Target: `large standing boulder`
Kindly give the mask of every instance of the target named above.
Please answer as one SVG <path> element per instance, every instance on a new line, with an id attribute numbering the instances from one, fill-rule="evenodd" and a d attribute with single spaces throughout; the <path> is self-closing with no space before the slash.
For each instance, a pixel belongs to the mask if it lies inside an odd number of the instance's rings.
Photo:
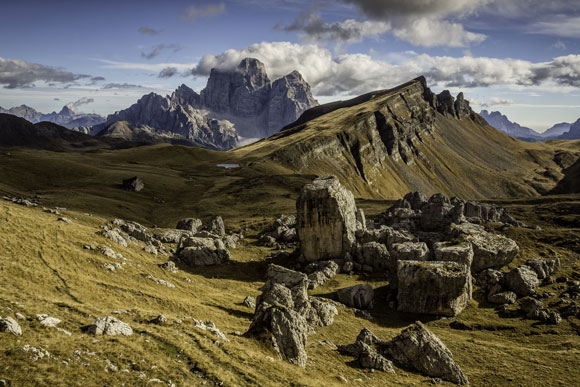
<path id="1" fill-rule="evenodd" d="M 341 185 L 338 179 L 332 176 L 326 176 L 315 180 L 304 187 L 296 203 L 297 211 L 297 232 L 300 243 L 300 250 L 305 260 L 310 261 L 327 260 L 341 258 L 350 251 L 355 241 L 355 234 L 357 227 L 356 207 L 353 194 Z"/>
<path id="2" fill-rule="evenodd" d="M 181 239 L 179 243 L 177 255 L 178 259 L 183 263 L 192 266 L 204 266 L 221 264 L 230 260 L 230 254 L 221 239 L 204 238 L 200 237 L 188 236 Z"/>
<path id="3" fill-rule="evenodd" d="M 490 268 L 499 269 L 511 263 L 518 253 L 519 248 L 516 242 L 504 236 L 490 233 L 486 231 L 482 226 L 469 223 L 464 223 L 459 225 L 455 225 L 452 230 L 454 234 L 472 244 L 474 256 L 471 269 L 473 273 L 477 273 L 483 270 Z"/>
<path id="4" fill-rule="evenodd" d="M 200 229 L 202 225 L 202 221 L 200 219 L 194 218 L 185 218 L 180 220 L 179 220 L 176 226 L 176 229 L 181 230 L 191 231 L 191 232 L 195 233 Z"/>
<path id="5" fill-rule="evenodd" d="M 359 250 L 359 262 L 364 265 L 372 266 L 376 270 L 383 270 L 389 268 L 391 264 L 391 258 L 386 246 L 384 244 L 376 242 L 369 242 L 363 244 Z"/>
<path id="6" fill-rule="evenodd" d="M 397 270 L 398 286 L 398 310 L 402 312 L 419 313 L 449 316 L 456 316 L 468 305 L 472 294 L 472 284 L 471 273 L 466 265 L 454 262 L 426 261 L 399 261 Z"/>
<path id="7" fill-rule="evenodd" d="M 390 342 L 385 347 L 384 351 L 389 357 L 402 366 L 414 369 L 430 377 L 439 378 L 461 385 L 468 384 L 468 379 L 454 360 L 451 352 L 443 343 L 439 338 L 432 333 L 420 322 L 416 322 L 415 324 L 404 330 Z"/>
<path id="8" fill-rule="evenodd" d="M 509 272 L 505 276 L 505 282 L 508 288 L 513 291 L 520 296 L 529 296 L 535 293 L 536 289 L 539 285 L 539 281 L 536 272 L 526 265 L 522 265 L 522 266 L 515 268 Z"/>

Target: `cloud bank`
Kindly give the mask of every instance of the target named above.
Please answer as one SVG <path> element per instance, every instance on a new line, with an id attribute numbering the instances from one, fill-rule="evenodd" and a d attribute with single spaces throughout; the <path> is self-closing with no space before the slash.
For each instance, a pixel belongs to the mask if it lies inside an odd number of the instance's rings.
<path id="1" fill-rule="evenodd" d="M 33 86 L 33 83 L 39 81 L 61 83 L 70 83 L 83 78 L 89 78 L 89 75 L 72 73 L 56 67 L 47 66 L 28 62 L 21 59 L 5 59 L 0 57 L 0 84 L 4 85 L 4 88 L 11 89 L 22 87 L 28 87 Z"/>

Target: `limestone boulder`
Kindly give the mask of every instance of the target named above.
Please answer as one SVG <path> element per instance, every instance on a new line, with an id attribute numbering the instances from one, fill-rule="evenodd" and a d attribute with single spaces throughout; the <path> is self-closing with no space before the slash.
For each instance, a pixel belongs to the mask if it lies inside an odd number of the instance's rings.
<path id="1" fill-rule="evenodd" d="M 229 251 L 225 249 L 214 249 L 207 247 L 187 247 L 179 251 L 179 261 L 190 266 L 207 266 L 223 264 L 231 259 Z"/>
<path id="2" fill-rule="evenodd" d="M 407 260 L 424 261 L 428 260 L 430 252 L 428 247 L 426 243 L 422 242 L 405 242 L 401 243 L 394 243 L 390 252 L 393 259 L 393 261 Z"/>
<path id="3" fill-rule="evenodd" d="M 4 318 L 0 318 L 0 332 L 9 333 L 18 336 L 22 335 L 22 330 L 18 322 L 11 317 L 8 316 Z"/>
<path id="4" fill-rule="evenodd" d="M 178 221 L 177 226 L 176 224 L 176 229 L 181 230 L 190 231 L 194 233 L 195 233 L 200 229 L 202 225 L 202 221 L 200 219 L 194 218 L 186 218 Z"/>
<path id="5" fill-rule="evenodd" d="M 359 254 L 359 262 L 363 265 L 367 265 L 371 266 L 376 270 L 383 270 L 388 269 L 391 265 L 391 257 L 385 244 L 383 244 L 376 242 L 369 242 L 364 244 L 360 247 Z"/>
<path id="6" fill-rule="evenodd" d="M 505 282 L 507 287 L 518 295 L 521 296 L 529 296 L 535 293 L 536 289 L 539 285 L 539 280 L 536 272 L 532 270 L 529 266 L 523 265 L 522 266 L 515 268 L 509 272 L 505 276 Z"/>
<path id="7" fill-rule="evenodd" d="M 87 332 L 91 334 L 100 335 L 111 335 L 109 336 L 121 335 L 128 336 L 133 334 L 133 331 L 129 325 L 111 316 L 97 318 L 94 323 L 87 328 Z"/>
<path id="8" fill-rule="evenodd" d="M 390 342 L 385 346 L 384 353 L 391 359 L 403 367 L 414 369 L 429 377 L 438 378 L 460 385 L 464 385 L 469 383 L 468 379 L 454 360 L 451 352 L 438 337 L 432 333 L 420 322 L 416 322 L 415 324 L 404 330 Z"/>
<path id="9" fill-rule="evenodd" d="M 461 263 L 471 268 L 474 253 L 471 243 L 466 242 L 458 244 L 451 242 L 438 242 L 434 244 L 434 260 L 439 261 L 449 261 Z"/>
<path id="10" fill-rule="evenodd" d="M 518 253 L 519 248 L 516 242 L 502 235 L 493 234 L 486 231 L 482 226 L 469 223 L 464 223 L 453 227 L 452 233 L 468 242 L 472 245 L 474 255 L 471 269 L 473 273 L 477 273 L 488 268 L 499 269 L 511 263 Z"/>
<path id="11" fill-rule="evenodd" d="M 326 176 L 315 180 L 304 187 L 296 203 L 297 213 L 297 232 L 300 243 L 300 249 L 305 261 L 327 260 L 341 258 L 350 251 L 355 241 L 355 234 L 357 230 L 357 211 L 353 194 L 341 185 L 338 179 L 332 176 Z"/>
<path id="12" fill-rule="evenodd" d="M 551 275 L 556 273 L 560 266 L 560 259 L 554 259 L 546 260 L 539 258 L 534 258 L 526 261 L 526 266 L 530 267 L 537 275 L 539 279 L 543 279 L 548 277 Z"/>
<path id="13" fill-rule="evenodd" d="M 397 299 L 398 303 L 398 310 L 402 312 L 431 314 L 449 316 L 456 316 L 467 307 L 472 295 L 472 280 L 470 271 L 466 265 L 454 262 L 426 261 L 399 261 L 397 269 L 398 287 Z"/>

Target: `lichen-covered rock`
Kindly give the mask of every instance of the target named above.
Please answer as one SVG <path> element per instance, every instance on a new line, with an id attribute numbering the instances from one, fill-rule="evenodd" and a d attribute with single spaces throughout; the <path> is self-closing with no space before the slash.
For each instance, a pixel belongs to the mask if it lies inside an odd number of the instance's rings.
<path id="1" fill-rule="evenodd" d="M 94 323 L 87 328 L 87 332 L 91 334 L 100 335 L 108 335 L 112 336 L 117 335 L 123 335 L 128 336 L 133 334 L 133 331 L 129 325 L 111 316 L 97 318 Z"/>
<path id="2" fill-rule="evenodd" d="M 517 296 L 514 292 L 510 291 L 505 291 L 507 292 L 502 292 L 493 294 L 488 296 L 488 301 L 494 304 L 500 304 L 498 305 L 509 304 L 513 304 L 517 301 Z"/>
<path id="3" fill-rule="evenodd" d="M 471 269 L 473 273 L 477 273 L 483 270 L 490 268 L 498 269 L 511 263 L 519 252 L 519 248 L 516 242 L 504 236 L 490 233 L 486 231 L 482 226 L 469 223 L 464 223 L 459 225 L 454 225 L 453 232 L 460 237 L 472 244 L 474 255 Z"/>
<path id="4" fill-rule="evenodd" d="M 202 225 L 202 221 L 200 219 L 194 218 L 186 218 L 178 221 L 177 226 L 176 224 L 176 229 L 189 231 L 195 233 L 200 229 Z"/>
<path id="5" fill-rule="evenodd" d="M 231 258 L 227 249 L 214 249 L 207 247 L 187 247 L 179 251 L 179 260 L 185 264 L 192 266 L 202 266 L 217 265 L 229 261 Z"/>
<path id="6" fill-rule="evenodd" d="M 473 249 L 471 243 L 463 243 L 457 244 L 450 242 L 438 242 L 434 244 L 434 257 L 436 261 L 449 261 L 461 263 L 467 265 L 470 269 L 472 264 L 473 258 Z"/>
<path id="7" fill-rule="evenodd" d="M 10 333 L 14 335 L 18 336 L 22 335 L 22 331 L 20 325 L 11 317 L 8 316 L 4 318 L 0 318 L 0 332 Z"/>
<path id="8" fill-rule="evenodd" d="M 525 297 L 520 300 L 520 308 L 524 314 L 526 318 L 530 319 L 547 320 L 549 316 L 547 312 L 545 311 L 543 303 L 540 301 L 530 297 Z"/>
<path id="9" fill-rule="evenodd" d="M 506 286 L 517 294 L 521 296 L 528 296 L 534 294 L 539 284 L 539 281 L 536 272 L 527 266 L 523 265 L 522 266 L 515 268 L 506 274 L 505 278 Z"/>
<path id="10" fill-rule="evenodd" d="M 556 273 L 560 266 L 560 261 L 558 258 L 556 259 L 545 260 L 540 258 L 536 258 L 534 259 L 530 259 L 526 262 L 526 266 L 530 267 L 537 275 L 538 279 L 543 279 L 551 275 Z"/>
<path id="11" fill-rule="evenodd" d="M 315 271 L 308 275 L 309 284 L 308 287 L 310 289 L 314 289 L 325 284 L 329 280 L 336 276 L 340 270 L 340 269 L 337 263 L 333 261 L 328 261 L 324 262 L 321 262 L 321 264 L 314 264 L 318 266 Z"/>
<path id="12" fill-rule="evenodd" d="M 443 344 L 439 338 L 432 333 L 420 322 L 416 323 L 402 332 L 385 346 L 385 352 L 387 356 L 404 367 L 412 368 L 430 377 L 440 378 L 460 385 L 464 385 L 469 383 L 468 379 L 454 360 L 451 351 Z"/>
<path id="13" fill-rule="evenodd" d="M 383 244 L 376 242 L 369 242 L 362 245 L 359 251 L 359 262 L 364 265 L 372 266 L 376 270 L 383 270 L 389 268 L 391 265 L 391 258 L 389 253 L 385 244 Z"/>
<path id="14" fill-rule="evenodd" d="M 350 307 L 361 309 L 372 309 L 374 296 L 374 291 L 370 285 L 365 285 L 360 284 L 338 290 L 337 294 L 340 302 Z"/>
<path id="15" fill-rule="evenodd" d="M 398 293 L 397 298 L 399 311 L 403 312 L 433 314 L 437 315 L 456 316 L 468 305 L 472 294 L 472 286 L 471 273 L 466 265 L 454 262 L 447 262 L 431 261 L 427 262 L 417 261 L 399 261 L 397 270 L 398 286 Z"/>
<path id="16" fill-rule="evenodd" d="M 296 203 L 297 211 L 297 232 L 300 243 L 300 250 L 305 260 L 310 261 L 327 260 L 341 258 L 350 251 L 355 241 L 355 234 L 357 229 L 356 212 L 356 207 L 353 194 L 342 186 L 337 178 L 332 176 L 319 178 L 304 187 Z"/>
<path id="17" fill-rule="evenodd" d="M 391 255 L 394 262 L 404 260 L 424 261 L 428 260 L 430 252 L 426 243 L 422 242 L 404 242 L 402 243 L 394 243 L 392 246 Z"/>
<path id="18" fill-rule="evenodd" d="M 223 220 L 220 216 L 217 216 L 211 220 L 208 228 L 210 232 L 219 236 L 224 236 L 225 234 L 225 228 Z"/>

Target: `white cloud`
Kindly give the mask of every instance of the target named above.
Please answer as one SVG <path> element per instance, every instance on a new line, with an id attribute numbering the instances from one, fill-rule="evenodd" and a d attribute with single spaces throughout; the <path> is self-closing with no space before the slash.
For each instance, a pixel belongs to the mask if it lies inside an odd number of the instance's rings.
<path id="1" fill-rule="evenodd" d="M 197 64 L 193 63 L 159 63 L 155 64 L 138 62 L 128 62 L 118 61 L 103 59 L 93 59 L 96 61 L 103 63 L 103 67 L 111 69 L 134 70 L 138 70 L 154 72 L 158 73 L 164 69 L 168 67 L 176 68 L 181 71 L 190 69 Z"/>
<path id="2" fill-rule="evenodd" d="M 416 46 L 423 46 L 430 47 L 437 46 L 464 47 L 476 43 L 480 43 L 486 39 L 486 35 L 477 33 L 470 32 L 465 30 L 462 24 L 449 22 L 430 18 L 418 18 L 400 26 L 393 31 L 395 36 Z"/>
<path id="3" fill-rule="evenodd" d="M 523 89 L 530 88 L 555 88 L 561 91 L 580 86 L 580 55 L 572 55 L 555 58 L 551 61 L 536 63 L 522 60 L 481 57 L 454 57 L 422 55 L 413 56 L 399 63 L 395 64 L 363 54 L 348 54 L 333 56 L 328 49 L 312 44 L 303 45 L 286 42 L 261 42 L 240 50 L 230 49 L 218 55 L 205 55 L 194 68 L 192 74 L 206 77 L 214 67 L 222 69 L 234 69 L 242 59 L 249 57 L 257 58 L 264 63 L 271 78 L 277 78 L 297 69 L 312 86 L 316 95 L 360 94 L 378 89 L 392 87 L 420 75 L 425 75 L 432 86 L 442 87 L 469 88 L 473 87 L 504 86 Z"/>
<path id="4" fill-rule="evenodd" d="M 0 57 L 0 85 L 5 85 L 4 88 L 12 89 L 20 87 L 29 87 L 34 86 L 34 82 L 42 82 L 71 83 L 77 80 L 90 77 L 89 75 L 77 74 L 58 68 L 35 63 L 31 63 L 21 59 L 5 59 Z"/>

